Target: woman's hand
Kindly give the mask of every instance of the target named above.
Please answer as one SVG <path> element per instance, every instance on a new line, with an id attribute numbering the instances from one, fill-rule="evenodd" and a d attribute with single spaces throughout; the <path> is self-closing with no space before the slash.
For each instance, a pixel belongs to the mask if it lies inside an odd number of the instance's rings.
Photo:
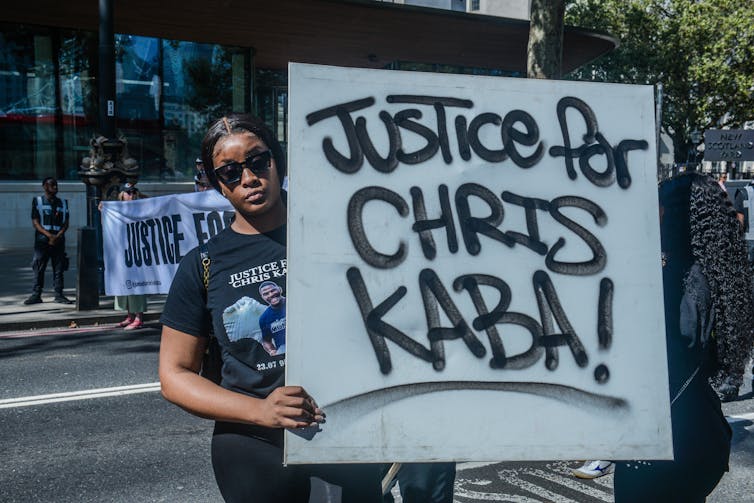
<path id="1" fill-rule="evenodd" d="M 324 422 L 325 415 L 310 395 L 301 386 L 283 386 L 276 389 L 265 399 L 257 398 L 223 388 L 198 374 L 208 339 L 193 336 L 163 325 L 161 344 L 159 372 L 163 396 L 171 402 L 200 417 L 223 421 L 253 424 L 273 428 L 302 428 Z"/>
<path id="2" fill-rule="evenodd" d="M 317 405 L 313 398 L 301 386 L 282 386 L 274 390 L 260 405 L 259 425 L 275 428 L 302 428 L 325 422 L 325 414 Z"/>

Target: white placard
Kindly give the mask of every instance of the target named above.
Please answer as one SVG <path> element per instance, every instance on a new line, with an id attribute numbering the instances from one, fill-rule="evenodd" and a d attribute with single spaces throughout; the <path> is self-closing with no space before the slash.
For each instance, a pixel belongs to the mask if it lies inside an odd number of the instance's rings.
<path id="1" fill-rule="evenodd" d="M 286 383 L 304 386 L 327 412 L 327 421 L 315 435 L 286 432 L 287 463 L 592 459 L 671 459 L 672 455 L 659 238 L 653 94 L 652 87 L 354 69 L 295 64 L 289 67 L 289 209 Z"/>
<path id="2" fill-rule="evenodd" d="M 206 241 L 228 225 L 234 213 L 231 204 L 215 190 L 164 196 L 127 201 L 105 201 L 102 205 L 103 246 L 105 269 L 105 290 L 107 295 L 167 294 L 181 258 L 201 242 Z"/>

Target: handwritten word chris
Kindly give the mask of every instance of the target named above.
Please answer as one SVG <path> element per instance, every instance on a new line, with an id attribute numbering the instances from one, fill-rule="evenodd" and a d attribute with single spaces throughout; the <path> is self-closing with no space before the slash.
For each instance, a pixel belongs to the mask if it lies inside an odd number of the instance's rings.
<path id="1" fill-rule="evenodd" d="M 601 228 L 607 223 L 607 216 L 601 207 L 588 199 L 576 196 L 561 196 L 550 201 L 533 197 L 525 197 L 505 190 L 501 196 L 502 200 L 486 187 L 472 183 L 460 185 L 455 194 L 455 205 L 465 246 L 470 255 L 477 255 L 481 252 L 480 234 L 513 248 L 516 244 L 526 247 L 540 255 L 546 255 L 545 264 L 551 271 L 571 275 L 591 275 L 602 271 L 606 262 L 605 248 L 594 235 L 563 213 L 561 209 L 571 207 L 586 211 Z M 358 190 L 349 201 L 347 218 L 348 228 L 352 243 L 362 259 L 371 266 L 382 269 L 394 268 L 404 261 L 408 254 L 408 245 L 402 240 L 393 254 L 387 254 L 377 251 L 369 239 L 363 223 L 362 212 L 367 202 L 378 200 L 392 205 L 401 217 L 409 217 L 408 204 L 402 196 L 384 187 L 370 186 Z M 432 260 L 436 255 L 436 246 L 432 234 L 432 230 L 445 228 L 449 251 L 455 254 L 458 250 L 458 240 L 447 186 L 443 184 L 438 189 L 441 213 L 438 219 L 428 219 L 422 190 L 416 186 L 410 189 L 414 212 L 413 231 L 419 234 L 421 245 L 425 258 Z M 560 236 L 550 248 L 541 240 L 537 217 L 537 211 L 547 213 L 557 222 L 580 238 L 592 252 L 592 258 L 579 262 L 557 261 L 556 255 L 565 246 L 565 239 Z M 526 233 L 510 230 L 504 232 L 498 228 L 503 221 L 505 213 L 503 202 L 523 208 L 526 216 Z M 473 216 L 469 200 L 473 197 L 482 201 L 489 207 L 490 215 L 483 217 Z"/>

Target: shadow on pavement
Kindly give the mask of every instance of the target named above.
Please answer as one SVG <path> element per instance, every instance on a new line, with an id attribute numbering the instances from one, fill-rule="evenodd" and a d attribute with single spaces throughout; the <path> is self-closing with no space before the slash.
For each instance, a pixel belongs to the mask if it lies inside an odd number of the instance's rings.
<path id="1" fill-rule="evenodd" d="M 61 330 L 59 333 L 29 337 L 1 339 L 3 347 L 0 359 L 21 356 L 28 356 L 38 352 L 54 350 L 63 350 L 92 345 L 101 342 L 113 343 L 122 342 L 126 343 L 141 340 L 141 344 L 129 346 L 120 346 L 111 352 L 120 354 L 127 353 L 155 353 L 159 350 L 160 334 L 160 323 L 150 323 L 143 329 L 127 332 L 115 327 L 104 328 L 100 331 L 93 331 L 69 333 Z"/>

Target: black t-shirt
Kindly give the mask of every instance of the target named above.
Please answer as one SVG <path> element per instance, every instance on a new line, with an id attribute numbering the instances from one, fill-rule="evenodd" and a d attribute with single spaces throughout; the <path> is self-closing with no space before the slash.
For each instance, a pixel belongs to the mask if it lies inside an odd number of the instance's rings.
<path id="1" fill-rule="evenodd" d="M 276 354 L 275 348 L 267 341 L 263 341 L 259 318 L 268 307 L 259 293 L 259 286 L 266 281 L 273 281 L 284 290 L 287 270 L 285 239 L 285 226 L 266 234 L 245 235 L 237 233 L 228 227 L 206 243 L 210 261 L 210 275 L 206 303 L 202 276 L 203 269 L 198 248 L 191 250 L 181 262 L 172 283 L 161 319 L 164 325 L 196 337 L 207 337 L 211 326 L 221 348 L 223 363 L 221 386 L 258 398 L 265 398 L 276 388 L 284 385 L 285 354 Z"/>

